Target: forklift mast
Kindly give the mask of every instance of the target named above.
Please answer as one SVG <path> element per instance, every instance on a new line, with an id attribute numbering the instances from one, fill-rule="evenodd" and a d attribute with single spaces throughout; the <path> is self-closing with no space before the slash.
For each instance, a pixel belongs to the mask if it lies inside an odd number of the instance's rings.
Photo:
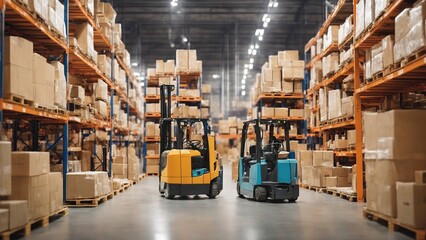
<path id="1" fill-rule="evenodd" d="M 164 151 L 172 149 L 172 124 L 171 111 L 172 97 L 171 93 L 176 88 L 172 85 L 160 85 L 160 106 L 161 110 L 160 129 L 160 156 Z"/>

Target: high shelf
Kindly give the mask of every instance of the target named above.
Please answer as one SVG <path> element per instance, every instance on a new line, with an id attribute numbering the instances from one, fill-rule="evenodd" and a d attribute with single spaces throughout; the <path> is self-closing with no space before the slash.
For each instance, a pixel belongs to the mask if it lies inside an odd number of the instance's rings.
<path id="1" fill-rule="evenodd" d="M 134 117 L 141 121 L 143 117 L 137 102 L 137 97 L 142 97 L 134 76 L 129 66 L 125 64 L 124 60 L 114 52 L 113 30 L 110 36 L 105 36 L 91 14 L 86 9 L 79 0 L 64 0 L 64 11 L 65 37 L 55 30 L 18 0 L 2 1 L 0 19 L 2 26 L 0 43 L 2 52 L 0 61 L 4 63 L 4 41 L 5 35 L 20 36 L 34 43 L 34 52 L 50 59 L 60 59 L 64 66 L 64 73 L 67 85 L 70 74 L 77 75 L 85 79 L 87 84 L 95 82 L 100 78 L 107 84 L 110 95 L 110 105 L 114 104 L 114 94 L 122 101 L 120 108 L 128 113 L 127 126 L 129 126 L 129 119 Z M 13 150 L 17 151 L 17 143 L 21 140 L 19 135 L 24 122 L 30 127 L 32 134 L 31 146 L 26 146 L 33 151 L 39 151 L 38 143 L 39 137 L 38 133 L 41 126 L 53 125 L 56 132 L 56 138 L 52 143 L 48 143 L 47 151 L 54 149 L 58 144 L 62 142 L 60 161 L 63 165 L 63 190 L 64 200 L 66 200 L 66 175 L 68 171 L 68 156 L 77 151 L 81 151 L 82 147 L 69 147 L 69 135 L 70 128 L 81 130 L 83 139 L 100 129 L 110 133 L 106 144 L 109 155 L 103 159 L 96 156 L 96 146 L 91 161 L 91 170 L 98 168 L 95 164 L 96 159 L 101 160 L 102 169 L 106 169 L 111 177 L 112 155 L 113 144 L 122 144 L 126 147 L 135 143 L 138 156 L 141 156 L 141 131 L 119 127 L 113 122 L 114 108 L 110 107 L 109 117 L 103 118 L 95 117 L 89 121 L 84 120 L 80 117 L 70 113 L 69 104 L 65 110 L 57 107 L 47 108 L 17 95 L 3 95 L 4 75 L 0 74 L 0 135 L 3 135 L 2 130 L 3 124 L 9 124 L 13 132 L 12 142 Z M 112 66 L 115 58 L 126 74 L 127 90 L 119 87 L 114 78 L 114 67 L 111 67 L 111 74 L 107 74 L 100 69 L 97 64 L 73 44 L 68 45 L 74 35 L 77 24 L 88 22 L 94 28 L 94 49 L 99 52 L 104 52 L 110 57 Z M 136 98 L 130 99 L 129 89 L 136 92 Z M 2 63 L 0 72 L 4 73 L 4 65 Z M 65 88 L 63 95 L 67 96 Z"/>
<path id="2" fill-rule="evenodd" d="M 361 66 L 365 63 L 365 51 L 382 41 L 386 36 L 395 34 L 395 17 L 401 13 L 405 8 L 409 8 L 413 6 L 414 1 L 395 0 L 387 7 L 381 15 L 354 40 L 354 60 L 355 116 L 356 140 L 356 152 L 357 172 L 361 172 L 364 170 L 363 159 L 363 123 L 362 118 L 364 109 L 375 106 L 383 110 L 383 102 L 393 95 L 409 92 L 424 92 L 426 89 L 426 79 L 424 75 L 426 64 L 426 58 L 424 54 L 411 54 L 394 63 L 385 69 L 374 75 L 372 79 L 366 76 Z M 358 1 L 353 0 L 354 24 L 354 30 L 356 33 L 357 21 L 360 20 L 356 18 L 357 12 L 356 5 Z M 361 184 L 357 184 L 357 191 L 361 193 L 358 197 L 358 201 L 364 198 L 363 192 L 365 187 Z M 362 175 L 358 175 L 356 181 L 361 182 L 364 180 Z"/>

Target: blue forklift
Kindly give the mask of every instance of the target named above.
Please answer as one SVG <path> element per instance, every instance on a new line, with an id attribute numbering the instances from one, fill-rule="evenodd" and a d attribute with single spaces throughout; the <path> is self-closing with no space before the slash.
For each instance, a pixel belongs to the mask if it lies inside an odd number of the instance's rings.
<path id="1" fill-rule="evenodd" d="M 255 119 L 244 122 L 242 133 L 240 158 L 238 168 L 237 193 L 240 198 L 246 197 L 254 199 L 259 202 L 263 202 L 269 199 L 273 201 L 282 201 L 287 200 L 295 203 L 299 196 L 298 173 L 298 167 L 294 152 L 290 151 L 290 143 L 289 136 L 290 122 L 286 120 L 265 120 Z M 285 135 L 278 139 L 274 134 L 275 129 L 283 127 Z M 248 138 L 254 139 L 256 144 L 249 146 L 247 154 L 245 147 Z M 264 137 L 268 139 L 263 141 Z M 264 141 L 265 145 L 261 146 Z M 285 142 L 285 149 L 283 142 Z"/>

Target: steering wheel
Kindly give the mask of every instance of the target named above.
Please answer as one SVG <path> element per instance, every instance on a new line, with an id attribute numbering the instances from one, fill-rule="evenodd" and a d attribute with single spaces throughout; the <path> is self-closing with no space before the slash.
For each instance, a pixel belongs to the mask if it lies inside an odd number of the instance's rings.
<path id="1" fill-rule="evenodd" d="M 272 146 L 270 147 L 274 146 L 278 146 L 279 147 L 275 147 L 271 148 L 275 151 L 274 152 L 278 153 L 279 148 L 282 147 L 284 148 L 283 143 L 281 141 L 277 141 L 266 145 L 267 146 Z"/>
<path id="2" fill-rule="evenodd" d="M 187 145 L 190 147 L 192 148 L 190 149 L 196 150 L 198 149 L 201 143 L 201 141 L 199 140 L 189 140 L 191 141 L 187 141 Z"/>

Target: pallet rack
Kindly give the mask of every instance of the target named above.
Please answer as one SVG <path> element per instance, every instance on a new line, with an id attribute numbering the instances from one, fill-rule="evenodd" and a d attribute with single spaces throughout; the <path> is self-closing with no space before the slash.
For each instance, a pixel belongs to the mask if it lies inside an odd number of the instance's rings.
<path id="1" fill-rule="evenodd" d="M 372 25 L 363 32 L 358 39 L 354 39 L 354 65 L 355 111 L 356 147 L 356 152 L 357 172 L 363 172 L 363 137 L 362 112 L 363 108 L 368 106 L 372 103 L 378 105 L 387 97 L 391 95 L 411 91 L 424 91 L 426 88 L 426 79 L 424 76 L 424 71 L 426 64 L 426 58 L 424 55 L 414 58 L 404 66 L 393 67 L 389 72 L 384 74 L 373 81 L 362 85 L 362 70 L 360 65 L 363 61 L 361 53 L 364 50 L 370 48 L 384 39 L 386 35 L 395 34 L 395 17 L 407 7 L 411 7 L 414 1 L 395 0 L 388 6 L 383 14 L 372 23 Z M 362 184 L 357 184 L 358 200 L 364 200 L 364 189 Z M 356 28 L 356 5 L 358 1 L 354 0 L 353 4 L 354 20 L 354 32 Z M 357 182 L 363 182 L 363 178 L 362 174 L 357 174 Z"/>
<path id="2" fill-rule="evenodd" d="M 0 61 L 3 62 L 4 54 L 4 41 L 5 33 L 22 36 L 34 43 L 34 52 L 38 53 L 45 57 L 56 56 L 63 59 L 65 79 L 68 85 L 68 73 L 77 73 L 90 79 L 102 79 L 107 83 L 111 96 L 111 105 L 115 92 L 125 103 L 125 108 L 128 114 L 133 114 L 142 120 L 142 115 L 129 99 L 129 89 L 137 87 L 133 74 L 120 58 L 115 56 L 113 44 L 102 32 L 86 9 L 79 0 L 64 0 L 64 17 L 66 36 L 62 37 L 56 32 L 51 30 L 47 24 L 39 20 L 35 13 L 31 13 L 24 4 L 17 0 L 0 1 L 0 9 L 1 33 L 0 38 L 1 54 Z M 82 122 L 79 117 L 71 116 L 64 110 L 49 111 L 24 104 L 13 99 L 4 99 L 3 92 L 3 63 L 0 67 L 0 134 L 1 136 L 4 119 L 13 120 L 13 140 L 14 150 L 16 150 L 16 144 L 19 139 L 19 119 L 24 119 L 29 121 L 31 125 L 33 143 L 31 147 L 32 151 L 38 151 L 38 130 L 41 124 L 56 125 L 63 132 L 57 134 L 57 138 L 48 151 L 62 140 L 63 188 L 63 196 L 66 200 L 66 177 L 68 166 L 68 135 L 69 125 L 94 132 L 98 129 L 105 129 L 110 131 L 108 143 L 110 155 L 108 156 L 109 166 L 108 172 L 111 177 L 112 149 L 114 130 L 114 125 L 111 119 L 105 120 L 95 119 L 90 122 Z M 126 73 L 127 93 L 121 90 L 114 81 L 114 67 L 111 68 L 111 78 L 107 77 L 91 60 L 76 48 L 68 46 L 69 35 L 72 22 L 88 22 L 94 29 L 94 46 L 97 51 L 105 51 L 110 54 L 112 63 L 115 58 Z M 117 134 L 123 134 L 122 130 L 118 129 Z M 112 106 L 110 116 L 114 115 Z M 92 159 L 92 169 L 94 169 L 94 164 Z M 124 131 L 127 135 L 131 131 Z M 79 151 L 74 148 L 70 151 Z M 137 136 L 141 134 L 132 132 Z"/>
<path id="3" fill-rule="evenodd" d="M 331 53 L 345 50 L 345 51 L 349 50 L 354 38 L 354 30 L 350 32 L 341 44 L 333 43 L 319 54 L 313 57 L 311 55 L 311 48 L 326 32 L 331 25 L 342 25 L 348 17 L 353 13 L 353 0 L 340 0 L 320 29 L 316 36 L 308 42 L 305 48 L 306 73 L 305 77 L 306 89 L 310 90 L 305 91 L 306 101 L 311 101 L 314 99 L 314 95 L 318 96 L 319 90 L 326 87 L 333 87 L 340 90 L 342 82 L 347 76 L 354 74 L 354 68 L 356 64 L 352 58 L 350 60 L 343 63 L 339 66 L 338 70 L 326 75 L 323 80 L 311 88 L 309 89 L 310 77 L 310 69 L 314 67 L 315 63 Z M 312 138 L 312 143 L 322 143 L 323 148 L 327 149 L 326 144 L 328 140 L 328 137 L 334 133 L 341 133 L 355 128 L 355 120 L 356 116 L 345 116 L 340 118 L 323 122 L 319 126 L 311 127 L 306 127 L 308 134 Z M 356 152 L 350 149 L 344 150 L 334 150 L 334 157 L 339 160 L 347 159 L 351 162 L 355 162 Z M 320 111 L 320 107 L 316 103 L 310 110 L 312 114 L 314 114 Z M 315 149 L 314 144 L 310 144 L 310 149 Z M 358 194 L 358 198 L 362 198 L 362 194 Z M 358 163 L 357 165 L 357 173 L 358 171 Z M 356 174 L 359 175 L 362 177 L 362 174 Z"/>

